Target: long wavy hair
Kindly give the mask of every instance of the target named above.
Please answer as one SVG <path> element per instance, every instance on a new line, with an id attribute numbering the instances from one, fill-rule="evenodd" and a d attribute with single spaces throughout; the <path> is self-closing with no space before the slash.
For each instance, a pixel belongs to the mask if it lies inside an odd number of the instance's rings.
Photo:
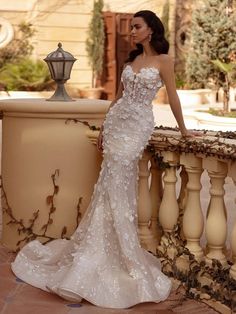
<path id="1" fill-rule="evenodd" d="M 164 26 L 160 19 L 159 19 L 155 13 L 149 10 L 142 10 L 134 14 L 134 17 L 142 17 L 145 22 L 152 30 L 153 32 L 151 36 L 150 44 L 155 51 L 159 54 L 167 54 L 169 49 L 169 44 L 167 40 L 165 38 L 165 31 Z M 129 56 L 126 62 L 132 62 L 138 55 L 142 54 L 143 50 L 143 48 L 142 44 L 136 44 L 136 49 L 132 50 L 129 54 Z"/>

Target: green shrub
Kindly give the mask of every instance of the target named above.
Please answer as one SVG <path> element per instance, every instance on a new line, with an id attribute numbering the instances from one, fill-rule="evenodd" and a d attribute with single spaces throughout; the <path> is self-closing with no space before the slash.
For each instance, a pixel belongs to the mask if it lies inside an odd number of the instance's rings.
<path id="1" fill-rule="evenodd" d="M 24 58 L 20 58 L 17 62 L 13 63 L 7 63 L 0 71 L 0 83 L 4 84 L 7 90 L 30 91 L 40 91 L 50 89 L 53 83 L 48 69 L 46 63 L 40 60 L 34 60 L 28 57 Z"/>
<path id="2" fill-rule="evenodd" d="M 17 34 L 15 38 L 5 47 L 0 49 L 0 68 L 4 67 L 7 63 L 12 63 L 16 62 L 20 59 L 27 56 L 30 56 L 33 50 L 33 47 L 31 43 L 31 39 L 35 33 L 36 32 L 35 30 L 30 23 L 23 22 L 18 25 L 17 30 Z"/>
<path id="3" fill-rule="evenodd" d="M 190 50 L 187 57 L 186 70 L 187 78 L 188 82 L 192 88 L 206 88 L 213 87 L 218 88 L 224 86 L 226 79 L 226 75 L 220 68 L 215 66 L 212 62 L 212 60 L 218 60 L 225 63 L 230 63 L 230 55 L 236 51 L 235 30 L 236 32 L 236 13 L 234 9 L 231 14 L 227 15 L 226 11 L 229 1 L 225 0 L 209 0 L 204 2 L 193 11 L 191 34 Z"/>
<path id="4" fill-rule="evenodd" d="M 179 89 L 187 89 L 188 87 L 187 83 L 186 83 L 184 74 L 183 73 L 179 74 L 177 73 L 175 78 L 176 88 Z"/>

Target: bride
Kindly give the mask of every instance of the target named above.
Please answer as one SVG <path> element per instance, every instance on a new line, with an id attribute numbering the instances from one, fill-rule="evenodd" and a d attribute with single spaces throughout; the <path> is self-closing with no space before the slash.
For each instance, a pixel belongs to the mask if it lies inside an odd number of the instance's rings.
<path id="1" fill-rule="evenodd" d="M 137 231 L 137 188 L 138 162 L 154 128 L 154 119 L 152 109 L 152 101 L 160 87 L 165 83 L 172 111 L 176 119 L 183 136 L 192 136 L 190 132 L 186 130 L 178 97 L 176 92 L 173 65 L 171 58 L 167 55 L 169 46 L 164 36 L 164 28 L 159 18 L 151 11 L 145 10 L 135 13 L 131 25 L 131 34 L 137 49 L 131 51 L 122 73 L 120 85 L 116 98 L 111 104 L 100 132 L 98 140 L 98 149 L 103 152 L 103 160 L 98 181 L 95 187 L 90 204 L 78 228 L 69 240 L 61 239 L 55 240 L 43 246 L 37 239 L 24 246 L 12 264 L 12 269 L 16 276 L 36 287 L 59 295 L 66 300 L 78 302 L 83 298 L 98 306 L 110 308 L 127 308 L 141 302 L 158 302 L 167 298 L 171 289 L 171 280 L 163 274 L 158 259 L 140 247 Z"/>

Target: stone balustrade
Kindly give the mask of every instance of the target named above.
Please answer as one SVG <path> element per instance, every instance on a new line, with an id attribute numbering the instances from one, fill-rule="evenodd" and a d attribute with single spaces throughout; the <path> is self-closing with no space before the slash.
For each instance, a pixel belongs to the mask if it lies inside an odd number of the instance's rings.
<path id="1" fill-rule="evenodd" d="M 236 185 L 236 136 L 230 132 L 221 132 L 205 131 L 203 136 L 183 139 L 177 129 L 161 128 L 155 130 L 151 138 L 150 143 L 140 162 L 139 207 L 139 228 L 141 244 L 150 251 L 156 253 L 157 247 L 161 248 L 164 238 L 173 231 L 177 224 L 180 224 L 181 235 L 186 241 L 185 247 L 194 255 L 196 260 L 203 261 L 210 265 L 214 259 L 218 261 L 225 267 L 230 267 L 230 275 L 236 280 L 236 220 L 230 238 L 230 247 L 226 247 L 226 241 L 228 228 L 227 217 L 227 211 L 224 200 L 224 185 L 227 175 Z M 205 220 L 201 206 L 200 192 L 202 188 L 201 176 L 205 170 L 210 180 L 209 198 L 210 200 Z M 181 187 L 178 199 L 176 193 L 177 169 L 182 168 L 180 173 Z M 200 241 L 204 231 L 205 232 L 206 246 L 202 247 Z M 227 263 L 230 258 L 232 265 Z M 170 250 L 170 254 L 174 253 Z"/>
<path id="2" fill-rule="evenodd" d="M 103 101 L 91 102 L 84 99 L 69 103 L 51 103 L 44 100 L 22 100 L 0 101 L 0 109 L 3 121 L 3 134 L 1 192 L 3 214 L 1 242 L 10 249 L 17 250 L 27 242 L 37 238 L 43 242 L 60 237 L 68 237 L 72 234 L 89 202 L 100 168 L 101 158 L 95 146 L 98 134 L 97 129 L 100 125 L 109 102 Z M 172 260 L 179 254 L 177 269 L 187 270 L 190 264 L 185 255 L 186 250 L 198 261 L 210 265 L 215 259 L 227 270 L 230 277 L 236 281 L 236 220 L 230 231 L 230 243 L 227 248 L 226 241 L 229 226 L 227 210 L 224 200 L 224 184 L 226 178 L 231 178 L 236 186 L 236 135 L 232 132 L 221 132 L 205 131 L 202 137 L 183 139 L 177 129 L 160 128 L 155 130 L 140 162 L 138 207 L 139 235 L 142 246 L 153 253 L 164 252 Z M 201 201 L 202 188 L 210 199 L 206 217 L 203 213 Z M 207 173 L 211 185 L 208 192 L 201 184 L 201 177 L 203 172 Z M 180 239 L 185 241 L 180 242 L 175 238 L 177 228 Z M 203 236 L 206 240 L 206 246 L 200 240 Z M 177 183 L 180 190 L 177 196 Z M 178 251 L 179 246 L 183 249 Z"/>

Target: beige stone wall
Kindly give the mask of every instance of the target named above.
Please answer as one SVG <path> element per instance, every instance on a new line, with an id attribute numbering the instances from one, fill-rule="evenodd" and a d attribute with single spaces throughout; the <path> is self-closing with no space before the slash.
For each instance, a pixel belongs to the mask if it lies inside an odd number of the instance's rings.
<path id="1" fill-rule="evenodd" d="M 55 50 L 59 41 L 63 43 L 63 48 L 71 53 L 78 59 L 74 64 L 70 81 L 68 83 L 72 89 L 76 91 L 80 87 L 86 86 L 90 85 L 91 77 L 91 73 L 86 54 L 85 46 L 86 34 L 93 6 L 93 0 L 4 0 L 0 0 L 0 16 L 9 20 L 13 25 L 15 29 L 20 22 L 25 21 L 31 22 L 37 31 L 33 39 L 34 51 L 34 56 L 38 58 L 42 59 L 50 52 Z M 160 17 L 162 13 L 162 7 L 166 0 L 144 0 L 140 1 L 132 0 L 104 0 L 104 11 L 124 12 L 129 13 L 144 9 L 149 9 L 155 11 Z"/>
<path id="2" fill-rule="evenodd" d="M 151 10 L 155 12 L 155 13 L 159 15 L 162 13 L 162 9 L 163 5 L 166 1 L 167 0 L 138 0 L 140 1 L 134 0 L 128 0 L 130 1 L 124 0 L 104 0 L 104 9 L 108 11 L 120 12 L 129 13 L 135 13 L 136 11 L 143 10 Z"/>

